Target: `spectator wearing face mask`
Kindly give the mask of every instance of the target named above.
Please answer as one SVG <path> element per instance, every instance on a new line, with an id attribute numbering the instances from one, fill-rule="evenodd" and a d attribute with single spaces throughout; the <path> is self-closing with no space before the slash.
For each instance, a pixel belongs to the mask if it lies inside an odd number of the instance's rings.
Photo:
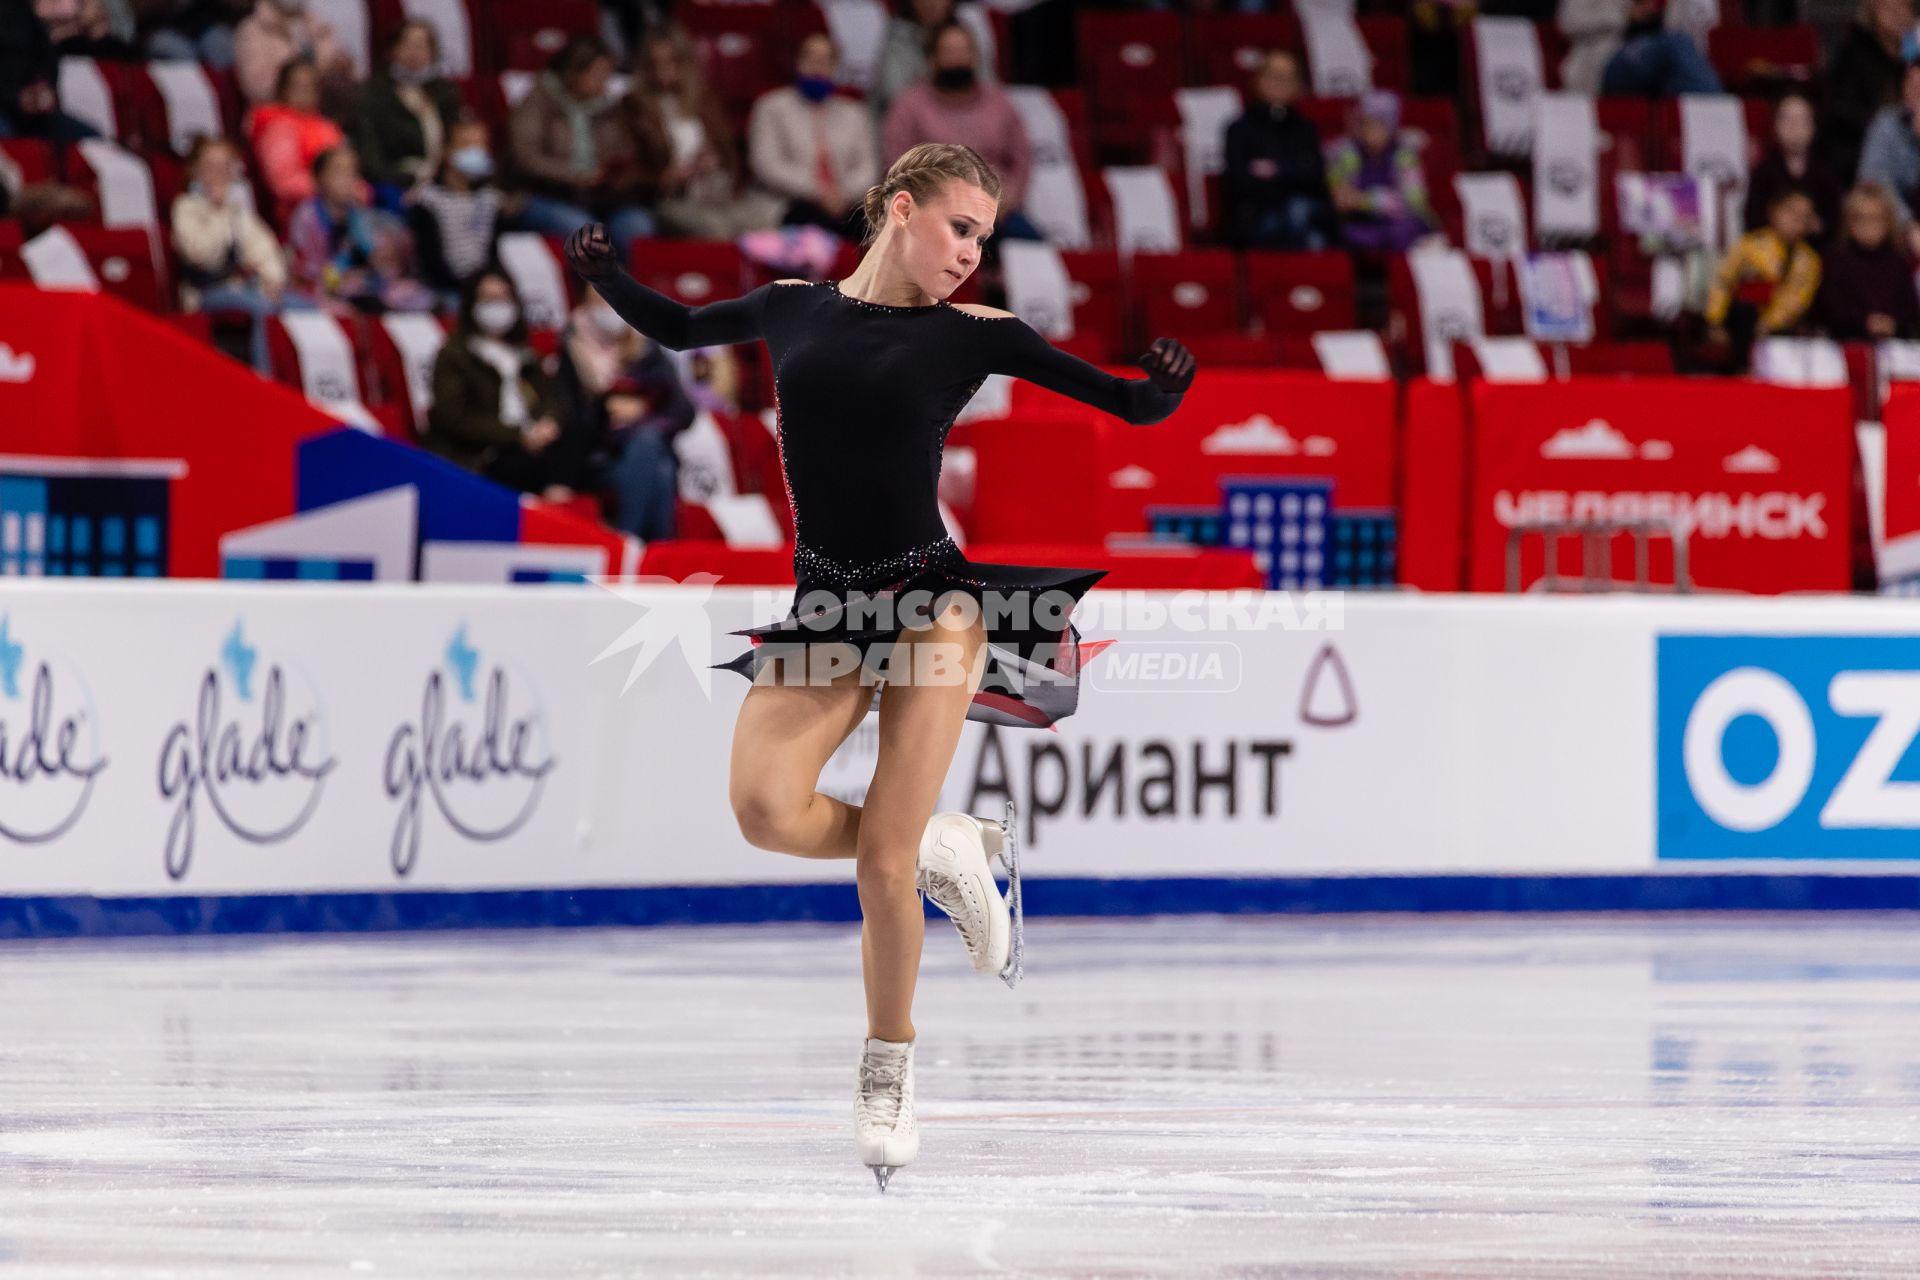
<path id="1" fill-rule="evenodd" d="M 323 82 L 349 86 L 353 77 L 352 60 L 337 42 L 330 26 L 308 15 L 304 0 L 259 0 L 247 18 L 241 22 L 235 33 L 235 74 L 246 101 L 259 105 L 275 98 L 282 67 L 297 60 L 313 62 Z"/>
<path id="2" fill-rule="evenodd" d="M 367 178 L 374 186 L 376 202 L 382 207 L 397 211 L 407 193 L 431 180 L 438 171 L 447 148 L 447 136 L 463 113 L 460 91 L 453 82 L 435 73 L 440 58 L 437 38 L 431 25 L 414 19 L 400 25 L 388 43 L 385 63 L 360 90 L 352 121 L 352 138 Z"/>
<path id="3" fill-rule="evenodd" d="M 290 221 L 289 234 L 295 281 L 320 301 L 340 311 L 421 311 L 434 309 L 434 293 L 408 274 L 411 240 L 394 219 L 369 208 L 355 153 L 344 146 L 325 152 L 315 163 L 316 194 L 297 208 Z"/>
<path id="4" fill-rule="evenodd" d="M 172 244 L 180 264 L 182 310 L 189 311 L 242 311 L 253 317 L 250 355 L 255 368 L 266 373 L 268 364 L 265 318 L 285 308 L 304 309 L 311 304 L 286 292 L 288 273 L 281 246 L 248 201 L 237 156 L 229 141 L 204 136 L 197 140 L 187 162 L 191 180 L 188 189 L 174 201 L 171 212 Z"/>
<path id="5" fill-rule="evenodd" d="M 430 450 L 467 469 L 515 489 L 558 502 L 571 501 L 585 454 L 577 433 L 566 433 L 555 415 L 555 392 L 527 338 L 527 329 L 513 284 L 502 272 L 489 270 L 476 278 L 461 307 L 457 326 L 436 358 L 432 373 L 433 403 L 421 442 Z"/>
<path id="6" fill-rule="evenodd" d="M 926 78 L 930 71 L 927 51 L 934 33 L 957 18 L 954 0 L 900 0 L 899 9 L 887 26 L 881 51 L 875 65 L 867 100 L 872 110 L 881 117 L 896 96 L 910 86 Z M 978 68 L 981 79 L 990 82 L 995 78 L 991 64 L 984 58 Z"/>
<path id="7" fill-rule="evenodd" d="M 511 211 L 506 196 L 493 184 L 494 166 L 485 125 L 468 119 L 453 126 L 437 180 L 415 191 L 409 215 L 422 280 L 437 291 L 459 297 L 495 258 L 502 215 Z"/>
<path id="8" fill-rule="evenodd" d="M 858 243 L 865 231 L 864 194 L 879 178 L 878 157 L 869 116 L 857 103 L 836 95 L 837 54 L 830 36 L 818 32 L 802 40 L 795 62 L 795 83 L 763 94 L 754 106 L 748 126 L 750 168 L 761 186 L 784 203 L 782 223 L 822 226 Z"/>
<path id="9" fill-rule="evenodd" d="M 924 143 L 960 143 L 971 147 L 987 160 L 1002 181 L 998 234 L 1023 240 L 1044 238 L 1021 211 L 1032 170 L 1032 148 L 1020 117 L 1009 96 L 999 86 L 982 82 L 978 70 L 980 55 L 974 35 L 964 24 L 952 21 L 935 32 L 929 51 L 930 78 L 901 92 L 887 112 L 883 133 L 882 159 L 887 166 L 912 147 Z"/>

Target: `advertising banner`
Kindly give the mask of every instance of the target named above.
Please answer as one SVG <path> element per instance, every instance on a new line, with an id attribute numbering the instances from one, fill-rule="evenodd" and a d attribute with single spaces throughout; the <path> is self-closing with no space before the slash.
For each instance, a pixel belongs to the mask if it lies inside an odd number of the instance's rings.
<path id="1" fill-rule="evenodd" d="M 1087 641 L 1111 641 L 1086 662 L 1078 711 L 1051 732 L 967 724 L 940 805 L 995 817 L 1013 799 L 1028 876 L 1123 887 L 1133 910 L 1178 909 L 1204 883 L 1217 909 L 1233 909 L 1235 885 L 1472 877 L 1642 877 L 1920 872 L 1920 601 L 1370 597 L 1329 592 L 1092 592 L 1074 616 Z M 728 800 L 732 735 L 748 683 L 712 666 L 739 652 L 732 631 L 786 610 L 790 593 L 700 586 L 407 587 L 323 585 L 37 583 L 14 578 L 0 594 L 0 903 L 39 901 L 542 891 L 563 914 L 576 893 L 661 889 L 699 917 L 729 891 L 776 909 L 783 886 L 851 883 L 852 861 L 798 859 L 751 848 L 738 832 Z M 883 742 L 870 713 L 827 764 L 818 788 L 860 804 Z"/>

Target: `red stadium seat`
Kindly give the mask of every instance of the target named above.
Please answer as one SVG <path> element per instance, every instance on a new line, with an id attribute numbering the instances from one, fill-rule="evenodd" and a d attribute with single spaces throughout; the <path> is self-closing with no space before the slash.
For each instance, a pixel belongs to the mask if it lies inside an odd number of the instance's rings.
<path id="1" fill-rule="evenodd" d="M 1134 13 L 1083 12 L 1078 16 L 1081 76 L 1092 100 L 1095 145 L 1103 151 L 1141 159 L 1141 145 L 1155 118 L 1147 114 L 1170 104 L 1172 91 L 1184 83 L 1180 18 L 1166 10 Z"/>
<path id="2" fill-rule="evenodd" d="M 166 258 L 161 250 L 158 233 L 145 229 L 70 225 L 66 228 L 73 236 L 105 291 L 147 311 L 162 315 L 174 311 L 174 294 Z"/>
<path id="3" fill-rule="evenodd" d="M 709 86 L 737 119 L 743 119 L 757 96 L 789 80 L 791 53 L 801 35 L 826 28 L 824 16 L 815 5 L 697 4 L 678 6 L 674 16 L 698 47 L 702 56 Z"/>
<path id="4" fill-rule="evenodd" d="M 637 280 L 688 305 L 702 305 L 739 296 L 746 281 L 746 262 L 739 248 L 730 241 L 670 241 L 642 239 L 633 243 L 629 267 Z"/>
<path id="5" fill-rule="evenodd" d="M 20 171 L 24 182 L 33 183 L 51 180 L 55 174 L 55 153 L 50 143 L 35 139 L 0 139 L 0 154 L 4 154 Z"/>
<path id="6" fill-rule="evenodd" d="M 1116 253 L 1110 248 L 1102 250 L 1064 251 L 1059 255 L 1070 280 L 1075 336 L 1058 345 L 1096 363 L 1125 360 L 1134 350 L 1134 342 L 1127 329 L 1128 297 L 1123 271 Z"/>
<path id="7" fill-rule="evenodd" d="M 1353 329 L 1355 322 L 1355 279 L 1352 258 L 1344 252 L 1331 251 L 1316 253 L 1250 252 L 1244 258 L 1252 311 L 1270 335 L 1309 335 L 1316 331 Z"/>
<path id="8" fill-rule="evenodd" d="M 1398 14 L 1372 14 L 1359 16 L 1355 23 L 1374 61 L 1372 77 L 1375 88 L 1388 89 L 1404 95 L 1411 91 L 1411 65 L 1409 36 L 1406 19 Z"/>
<path id="9" fill-rule="evenodd" d="M 1708 35 L 1708 55 L 1728 92 L 1742 93 L 1788 84 L 1798 85 L 1810 82 L 1819 69 L 1820 49 L 1816 27 L 1805 23 L 1775 28 L 1715 27 Z"/>
<path id="10" fill-rule="evenodd" d="M 1602 137 L 1602 147 L 1619 171 L 1640 172 L 1652 170 L 1655 147 L 1651 103 L 1640 99 L 1601 98 L 1597 102 L 1596 118 Z"/>
<path id="11" fill-rule="evenodd" d="M 1200 85 L 1231 85 L 1250 96 L 1253 79 L 1270 51 L 1283 50 L 1303 58 L 1303 39 L 1298 20 L 1290 13 L 1260 14 L 1217 13 L 1196 13 L 1191 21 L 1188 62 L 1189 83 Z"/>
<path id="12" fill-rule="evenodd" d="M 590 0 L 494 0 L 486 33 L 493 43 L 493 64 L 503 70 L 544 70 L 570 37 L 596 35 L 599 30 L 599 8 Z"/>
<path id="13" fill-rule="evenodd" d="M 1195 249 L 1169 254 L 1138 254 L 1132 259 L 1132 274 L 1140 318 L 1140 335 L 1149 340 L 1156 334 L 1193 335 L 1241 332 L 1237 257 L 1230 251 L 1222 249 Z"/>

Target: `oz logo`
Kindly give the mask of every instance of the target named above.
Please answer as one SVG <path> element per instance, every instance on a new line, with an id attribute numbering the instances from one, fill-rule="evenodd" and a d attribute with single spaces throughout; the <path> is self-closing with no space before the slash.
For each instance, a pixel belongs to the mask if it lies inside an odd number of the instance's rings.
<path id="1" fill-rule="evenodd" d="M 1659 638 L 1657 652 L 1657 850 L 1662 859 L 1789 858 L 1920 858 L 1920 637 L 1886 636 L 1748 637 L 1670 636 Z"/>

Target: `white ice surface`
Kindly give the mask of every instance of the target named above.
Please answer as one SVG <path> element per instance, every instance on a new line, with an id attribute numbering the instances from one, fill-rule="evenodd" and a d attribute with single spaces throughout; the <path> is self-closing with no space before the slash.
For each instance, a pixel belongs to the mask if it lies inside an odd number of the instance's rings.
<path id="1" fill-rule="evenodd" d="M 917 1013 L 923 1152 L 883 1199 L 852 1155 L 851 1103 L 861 1019 L 856 932 L 840 926 L 0 945 L 0 1275 L 42 1277 L 917 1275 L 1888 1276 L 1920 1275 L 1920 920 L 1856 917 L 1031 920 L 1028 980 L 1016 992 L 967 971 L 949 925 L 932 921 Z"/>

